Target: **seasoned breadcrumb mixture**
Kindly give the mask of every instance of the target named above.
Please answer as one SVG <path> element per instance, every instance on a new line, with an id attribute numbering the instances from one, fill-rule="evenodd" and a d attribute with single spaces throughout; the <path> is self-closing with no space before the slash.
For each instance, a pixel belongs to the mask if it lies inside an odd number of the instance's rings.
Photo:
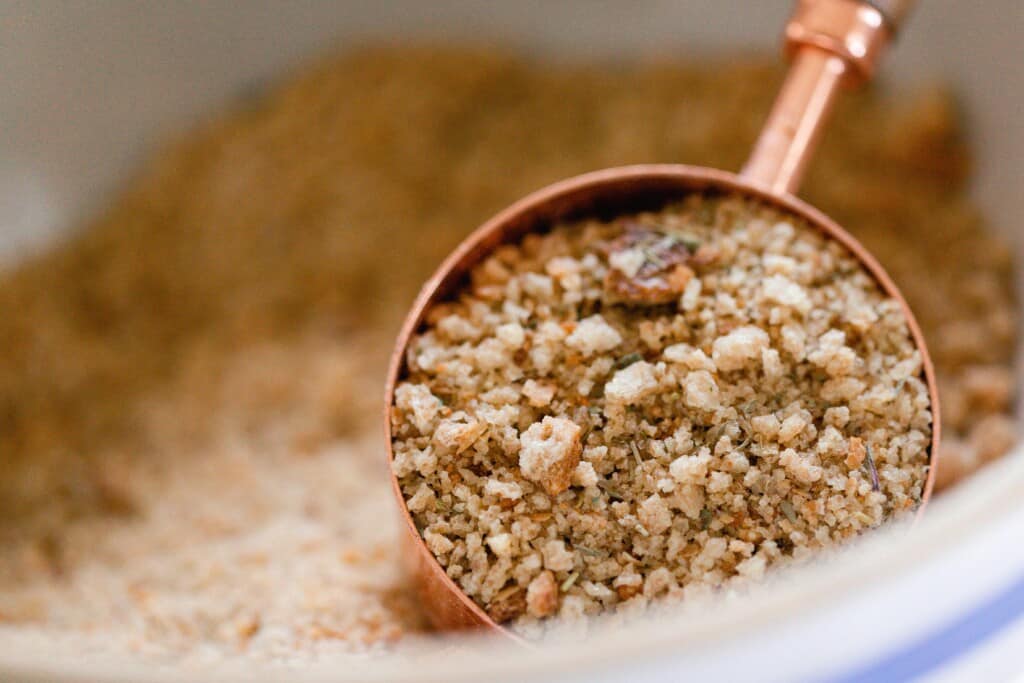
<path id="1" fill-rule="evenodd" d="M 418 288 L 444 255 L 473 227 L 524 194 L 564 177 L 606 166 L 638 162 L 684 162 L 731 169 L 740 167 L 773 99 L 781 74 L 774 57 L 592 66 L 536 64 L 491 51 L 402 47 L 358 51 L 308 64 L 261 94 L 248 87 L 227 109 L 156 152 L 101 213 L 55 248 L 0 276 L 0 648 L 38 641 L 67 652 L 141 653 L 170 662 L 239 657 L 293 663 L 381 652 L 394 637 L 423 627 L 406 583 L 396 569 L 400 552 L 378 425 L 384 368 L 397 325 Z M 1016 334 L 1010 251 L 990 231 L 966 192 L 971 162 L 957 105 L 943 89 L 925 89 L 884 96 L 872 88 L 843 98 L 802 194 L 860 238 L 894 276 L 925 330 L 941 384 L 945 429 L 939 474 L 947 485 L 1006 451 L 1015 438 L 1008 412 L 1016 388 L 1010 369 Z M 550 386 L 526 382 L 522 394 L 541 406 L 554 399 Z M 497 481 L 490 493 L 514 498 L 517 484 Z M 541 583 L 532 592 L 535 606 L 551 594 Z M 582 468 L 580 482 L 598 476 Z"/>
<path id="2" fill-rule="evenodd" d="M 394 469 L 418 528 L 447 573 L 494 618 L 525 628 L 555 614 L 569 619 L 619 609 L 635 612 L 659 596 L 673 599 L 762 577 L 767 567 L 841 542 L 917 507 L 927 473 L 932 417 L 920 359 L 898 302 L 886 296 L 850 253 L 802 221 L 761 203 L 736 197 L 691 196 L 682 204 L 613 221 L 563 225 L 500 249 L 472 271 L 470 289 L 427 312 L 427 329 L 410 340 L 406 378 L 396 389 L 393 417 Z"/>

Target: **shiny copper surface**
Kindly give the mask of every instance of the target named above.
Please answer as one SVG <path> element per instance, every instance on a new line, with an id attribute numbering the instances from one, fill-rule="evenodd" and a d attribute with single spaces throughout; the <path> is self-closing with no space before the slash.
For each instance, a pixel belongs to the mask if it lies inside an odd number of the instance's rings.
<path id="1" fill-rule="evenodd" d="M 841 83 L 849 69 L 843 59 L 812 47 L 800 50 L 796 55 L 778 98 L 741 174 L 753 182 L 762 184 L 778 195 L 795 192 L 821 136 L 823 124 L 832 108 Z"/>
<path id="2" fill-rule="evenodd" d="M 887 273 L 865 248 L 830 218 L 791 194 L 795 189 L 839 85 L 852 69 L 867 76 L 871 71 L 852 51 L 843 36 L 864 35 L 865 27 L 876 21 L 876 33 L 868 36 L 871 47 L 865 54 L 874 60 L 889 33 L 876 9 L 852 0 L 804 0 L 787 30 L 787 38 L 794 47 L 794 69 L 781 93 L 748 164 L 740 175 L 714 169 L 681 165 L 638 165 L 597 171 L 551 185 L 515 203 L 477 229 L 457 247 L 422 288 L 399 333 L 386 378 L 384 427 L 388 462 L 393 458 L 391 436 L 394 389 L 405 373 L 406 346 L 421 327 L 429 307 L 457 292 L 474 266 L 499 245 L 518 241 L 528 233 L 548 230 L 558 222 L 586 216 L 608 217 L 651 208 L 696 192 L 737 193 L 759 199 L 800 217 L 846 247 L 869 271 L 885 293 L 899 302 L 921 356 L 933 414 L 931 462 L 917 515 L 922 512 L 931 495 L 935 478 L 935 460 L 941 429 L 935 373 L 920 329 L 906 302 Z M 498 625 L 452 581 L 421 539 L 392 470 L 392 489 L 402 514 L 408 550 L 406 555 L 421 602 L 434 625 L 441 629 L 485 628 L 519 641 L 515 635 Z M 823 35 L 832 37 L 833 42 L 819 40 Z"/>
<path id="3" fill-rule="evenodd" d="M 892 30 L 881 12 L 873 6 L 856 0 L 801 0 L 793 16 L 785 28 L 785 51 L 790 54 L 805 48 L 812 47 L 841 58 L 849 67 L 854 81 L 868 79 L 873 75 L 880 55 L 892 37 Z"/>
<path id="4" fill-rule="evenodd" d="M 802 0 L 785 30 L 785 51 L 793 59 L 789 72 L 743 173 L 746 178 L 768 185 L 775 193 L 793 193 L 797 188 L 820 138 L 824 123 L 832 109 L 840 88 L 870 78 L 883 49 L 893 35 L 881 13 L 872 6 L 853 0 Z"/>

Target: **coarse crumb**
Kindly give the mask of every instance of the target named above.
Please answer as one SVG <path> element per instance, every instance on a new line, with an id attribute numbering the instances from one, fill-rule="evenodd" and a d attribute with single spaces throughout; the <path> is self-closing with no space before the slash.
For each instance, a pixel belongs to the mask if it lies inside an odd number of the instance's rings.
<path id="1" fill-rule="evenodd" d="M 580 442 L 581 428 L 570 420 L 546 416 L 540 421 L 532 424 L 519 436 L 519 469 L 523 477 L 539 484 L 549 495 L 557 495 L 568 488 L 579 461 L 581 446 Z M 486 425 L 481 433 L 486 430 Z"/>
<path id="2" fill-rule="evenodd" d="M 932 417 L 921 362 L 898 303 L 887 297 L 850 254 L 796 218 L 749 199 L 697 195 L 657 212 L 564 225 L 494 254 L 476 270 L 502 274 L 440 306 L 445 324 L 428 325 L 407 348 L 408 376 L 397 388 L 402 397 L 413 390 L 427 406 L 445 405 L 473 426 L 472 438 L 454 446 L 436 436 L 445 423 L 424 429 L 414 406 L 396 397 L 393 413 L 395 462 L 429 451 L 438 456 L 430 472 L 396 467 L 410 511 L 426 541 L 443 536 L 442 566 L 480 606 L 526 630 L 541 616 L 620 611 L 664 595 L 677 599 L 695 585 L 715 588 L 760 576 L 768 566 L 838 543 L 916 509 L 927 473 Z M 480 353 L 512 322 L 524 329 L 523 354 L 481 364 Z M 509 505 L 492 484 L 494 480 L 517 483 L 522 495 Z M 682 301 L 689 282 L 702 283 L 692 305 Z M 553 284 L 544 273 L 571 272 L 575 278 Z M 503 596 L 525 590 L 526 601 L 514 607 Z M 540 551 L 543 565 L 516 566 Z M 539 383 L 554 391 L 535 401 Z M 490 553 L 473 541 L 487 536 Z M 1007 445 L 992 437 L 992 452 Z M 472 338 L 451 330 L 473 329 Z"/>

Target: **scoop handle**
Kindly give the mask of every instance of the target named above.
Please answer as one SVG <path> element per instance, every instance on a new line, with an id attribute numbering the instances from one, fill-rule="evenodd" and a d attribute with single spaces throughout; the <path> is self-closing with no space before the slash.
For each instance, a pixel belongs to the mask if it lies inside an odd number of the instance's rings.
<path id="1" fill-rule="evenodd" d="M 800 0 L 785 30 L 785 51 L 791 58 L 790 69 L 750 157 L 740 175 L 766 187 L 778 195 L 795 193 L 820 138 L 824 123 L 832 109 L 841 86 L 866 81 L 872 77 L 877 61 L 906 18 L 915 0 Z"/>

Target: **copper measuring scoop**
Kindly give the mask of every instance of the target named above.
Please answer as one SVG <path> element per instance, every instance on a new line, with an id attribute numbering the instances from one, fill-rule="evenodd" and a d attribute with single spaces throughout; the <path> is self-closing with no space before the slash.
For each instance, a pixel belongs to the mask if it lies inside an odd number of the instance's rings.
<path id="1" fill-rule="evenodd" d="M 658 206 L 669 200 L 704 191 L 731 193 L 759 199 L 805 220 L 842 245 L 857 258 L 888 296 L 899 302 L 920 355 L 931 404 L 933 420 L 929 467 L 918 515 L 931 495 L 935 476 L 935 457 L 940 436 L 940 419 L 934 370 L 920 329 L 901 293 L 879 263 L 860 243 L 824 214 L 794 196 L 840 87 L 869 80 L 880 55 L 909 11 L 914 0 L 801 0 L 785 30 L 785 48 L 792 61 L 790 70 L 748 163 L 739 174 L 709 168 L 669 164 L 638 165 L 606 169 L 558 182 L 522 199 L 483 224 L 455 249 L 422 288 L 400 331 L 387 375 L 385 421 L 388 462 L 393 459 L 391 414 L 395 388 L 405 372 L 406 347 L 432 305 L 456 293 L 471 270 L 501 244 L 516 242 L 530 232 L 545 230 L 558 222 L 594 214 L 616 215 Z M 391 476 L 394 494 L 402 511 L 417 590 L 428 618 L 440 629 L 482 628 L 513 635 L 494 621 L 448 577 L 418 533 L 392 469 Z"/>

